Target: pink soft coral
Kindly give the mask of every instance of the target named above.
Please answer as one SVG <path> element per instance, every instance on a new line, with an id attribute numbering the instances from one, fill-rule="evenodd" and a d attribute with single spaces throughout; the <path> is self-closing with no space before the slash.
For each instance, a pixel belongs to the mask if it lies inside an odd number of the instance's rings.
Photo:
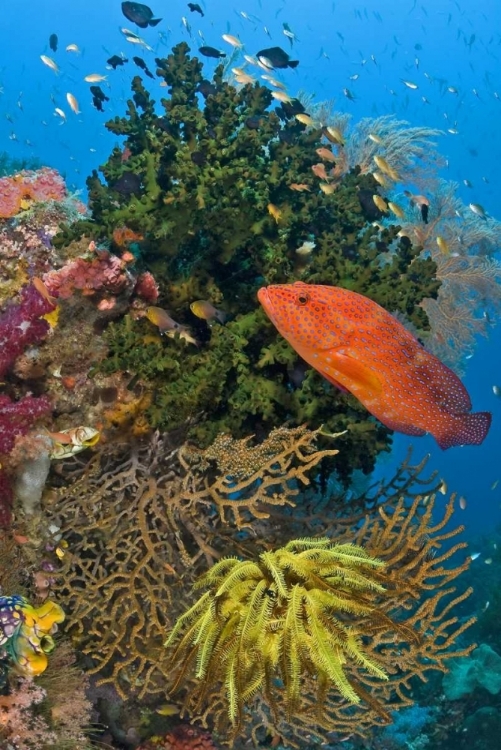
<path id="1" fill-rule="evenodd" d="M 9 218 L 16 215 L 24 206 L 25 202 L 45 202 L 51 200 L 61 201 L 66 197 L 67 193 L 64 181 L 57 171 L 45 167 L 37 171 L 25 170 L 13 175 L 0 178 L 0 218 Z"/>
<path id="2" fill-rule="evenodd" d="M 79 258 L 68 263 L 58 270 L 46 273 L 43 278 L 44 283 L 51 295 L 55 295 L 63 299 L 67 299 L 72 296 L 75 290 L 80 290 L 85 295 L 91 295 L 98 291 L 102 291 L 116 295 L 133 285 L 132 278 L 126 271 L 126 264 L 116 256 L 109 254 L 102 257 L 97 257 L 90 260 Z"/>

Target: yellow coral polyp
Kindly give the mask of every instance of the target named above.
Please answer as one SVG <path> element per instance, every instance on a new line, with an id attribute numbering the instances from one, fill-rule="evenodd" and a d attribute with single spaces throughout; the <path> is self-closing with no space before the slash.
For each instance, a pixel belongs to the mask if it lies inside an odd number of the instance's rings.
<path id="1" fill-rule="evenodd" d="M 52 636 L 60 623 L 66 618 L 63 609 L 53 601 L 47 601 L 38 608 L 34 607 L 21 597 L 16 597 L 5 601 L 8 607 L 10 603 L 12 621 L 19 621 L 19 624 L 7 641 L 7 650 L 11 655 L 13 668 L 19 673 L 28 677 L 36 677 L 46 669 L 48 662 L 48 657 L 55 645 Z"/>

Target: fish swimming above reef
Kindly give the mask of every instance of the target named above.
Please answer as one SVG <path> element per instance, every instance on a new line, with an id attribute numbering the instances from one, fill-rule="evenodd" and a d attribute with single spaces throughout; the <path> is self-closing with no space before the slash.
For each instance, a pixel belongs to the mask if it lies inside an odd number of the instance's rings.
<path id="1" fill-rule="evenodd" d="M 170 315 L 163 309 L 155 306 L 151 306 L 146 309 L 146 316 L 150 322 L 158 327 L 160 334 L 173 338 L 177 336 L 187 342 L 198 346 L 198 342 L 192 335 L 188 327 L 180 324 L 170 317 Z"/>
<path id="2" fill-rule="evenodd" d="M 118 66 L 121 66 L 128 62 L 128 59 L 120 56 L 118 55 L 114 55 L 107 60 L 107 64 L 111 66 L 115 71 Z"/>
<path id="3" fill-rule="evenodd" d="M 215 58 L 216 59 L 226 57 L 226 53 L 222 52 L 215 48 L 210 46 L 203 46 L 199 48 L 199 52 L 203 55 L 207 57 Z"/>
<path id="4" fill-rule="evenodd" d="M 227 314 L 223 311 L 217 308 L 208 301 L 206 300 L 198 300 L 190 304 L 190 309 L 195 316 L 210 323 L 216 320 L 223 325 L 227 318 Z"/>
<path id="5" fill-rule="evenodd" d="M 204 14 L 203 10 L 201 7 L 198 3 L 192 3 L 190 2 L 187 4 L 190 11 L 193 12 L 198 12 L 203 18 Z"/>
<path id="6" fill-rule="evenodd" d="M 272 68 L 279 68 L 284 69 L 289 67 L 294 68 L 298 67 L 299 61 L 297 60 L 291 60 L 289 55 L 281 48 L 277 46 L 277 47 L 266 48 L 257 52 L 256 57 L 260 60 L 265 60 L 264 64 L 268 67 L 268 60 Z"/>
<path id="7" fill-rule="evenodd" d="M 144 71 L 146 75 L 153 79 L 154 79 L 154 76 L 148 68 L 145 62 L 142 58 L 138 56 L 135 56 L 132 58 L 134 63 Z"/>
<path id="8" fill-rule="evenodd" d="M 146 5 L 139 3 L 126 1 L 121 4 L 123 14 L 126 18 L 141 28 L 145 29 L 149 26 L 156 26 L 162 19 L 153 17 L 154 15 L 151 9 Z"/>
<path id="9" fill-rule="evenodd" d="M 92 96 L 92 101 L 95 108 L 99 111 L 104 111 L 103 106 L 104 101 L 109 101 L 109 97 L 105 95 L 105 94 L 99 86 L 93 85 L 90 89 Z"/>
<path id="10" fill-rule="evenodd" d="M 413 195 L 409 190 L 404 190 L 404 195 L 409 198 L 410 202 L 419 208 L 424 223 L 427 224 L 428 223 L 428 219 L 430 203 L 429 199 L 424 196 L 420 195 Z"/>
<path id="11" fill-rule="evenodd" d="M 391 430 L 421 437 L 427 432 L 431 433 L 442 449 L 467 444 L 481 444 L 487 434 L 492 420 L 489 412 L 470 413 L 471 405 L 469 395 L 459 378 L 435 356 L 427 352 L 414 336 L 392 315 L 367 297 L 339 287 L 297 283 L 264 287 L 258 291 L 258 298 L 270 320 L 299 355 L 330 382 L 342 390 L 351 392 L 372 414 Z"/>

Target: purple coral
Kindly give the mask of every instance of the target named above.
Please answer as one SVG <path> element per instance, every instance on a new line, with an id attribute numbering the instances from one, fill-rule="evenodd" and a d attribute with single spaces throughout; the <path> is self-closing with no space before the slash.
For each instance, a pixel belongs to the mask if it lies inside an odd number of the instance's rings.
<path id="1" fill-rule="evenodd" d="M 0 378 L 4 375 L 27 346 L 40 342 L 50 329 L 48 323 L 39 317 L 54 309 L 54 305 L 32 285 L 21 288 L 19 303 L 9 305 L 0 318 Z M 36 397 L 28 395 L 16 402 L 12 401 L 8 395 L 2 394 L 0 398 L 0 454 L 9 454 L 14 446 L 16 438 L 28 432 L 36 419 L 50 411 L 50 402 L 46 396 Z M 7 527 L 10 521 L 12 502 L 12 492 L 8 475 L 4 469 L 0 469 L 0 526 Z"/>
<path id="2" fill-rule="evenodd" d="M 41 295 L 33 285 L 22 287 L 20 294 L 21 302 L 9 305 L 5 311 L 0 317 L 0 377 L 2 377 L 15 361 L 18 356 L 30 345 L 40 342 L 45 336 L 49 330 L 49 324 L 44 320 L 40 319 L 41 316 L 53 310 L 54 306 L 49 300 Z"/>
<path id="3" fill-rule="evenodd" d="M 10 453 L 18 436 L 26 434 L 32 426 L 35 420 L 46 414 L 50 411 L 50 399 L 46 396 L 36 397 L 30 396 L 26 396 L 16 402 L 12 402 L 7 395 L 0 395 L 0 454 L 6 454 Z"/>

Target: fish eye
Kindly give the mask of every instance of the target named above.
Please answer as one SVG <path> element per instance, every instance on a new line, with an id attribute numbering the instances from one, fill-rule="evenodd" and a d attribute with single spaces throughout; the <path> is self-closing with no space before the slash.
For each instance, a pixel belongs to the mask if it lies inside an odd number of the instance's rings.
<path id="1" fill-rule="evenodd" d="M 308 294 L 306 293 L 302 293 L 298 295 L 297 300 L 298 304 L 303 306 L 307 304 L 310 298 Z"/>

